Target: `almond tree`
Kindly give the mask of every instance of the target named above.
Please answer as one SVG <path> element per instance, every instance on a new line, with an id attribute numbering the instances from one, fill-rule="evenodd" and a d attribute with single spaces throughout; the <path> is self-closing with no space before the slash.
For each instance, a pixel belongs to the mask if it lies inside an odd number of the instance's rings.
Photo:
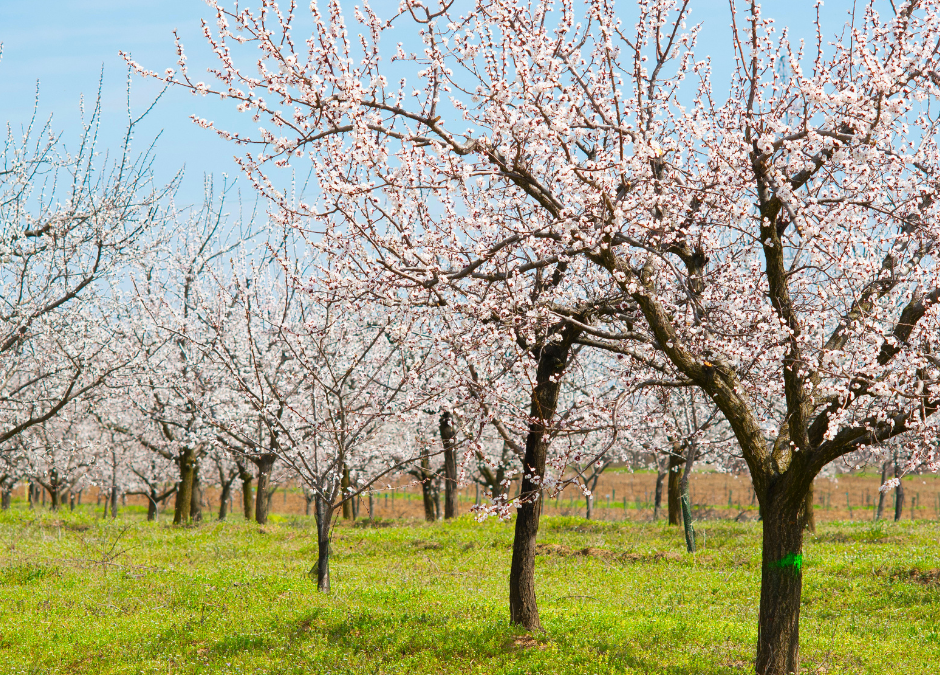
<path id="1" fill-rule="evenodd" d="M 180 71 L 159 77 L 199 93 L 219 95 L 265 125 L 257 135 L 218 131 L 244 149 L 242 168 L 284 221 L 311 233 L 311 244 L 333 253 L 346 267 L 333 283 L 362 288 L 444 317 L 465 316 L 521 345 L 537 364 L 524 463 L 523 493 L 535 497 L 545 474 L 546 435 L 558 403 L 559 382 L 578 344 L 611 351 L 669 386 L 699 388 L 727 420 L 748 467 L 763 512 L 762 572 L 756 669 L 762 675 L 797 671 L 805 497 L 816 474 L 837 458 L 902 434 L 919 439 L 915 450 L 936 466 L 939 322 L 935 176 L 940 168 L 936 124 L 928 109 L 940 91 L 940 7 L 936 0 L 893 3 L 884 18 L 870 4 L 858 9 L 824 54 L 823 26 L 815 47 L 794 46 L 752 2 L 742 23 L 734 3 L 730 46 L 737 64 L 727 99 L 711 87 L 709 62 L 693 57 L 697 27 L 686 28 L 688 1 L 644 0 L 629 34 L 617 18 L 613 0 L 560 4 L 498 0 L 437 4 L 406 0 L 385 19 L 366 6 L 352 13 L 361 35 L 351 40 L 339 0 L 311 8 L 314 30 L 309 40 L 293 41 L 292 16 L 263 0 L 261 12 L 217 10 L 218 32 L 205 31 L 219 58 L 214 87 L 190 78 L 180 46 Z M 539 513 L 534 498 L 518 508 L 510 591 L 512 622 L 539 629 L 532 571 Z M 277 167 L 310 162 L 318 191 L 315 198 L 297 199 L 277 189 Z M 381 41 L 389 27 L 413 26 L 422 44 L 419 55 Z M 236 65 L 248 44 L 250 68 Z"/>

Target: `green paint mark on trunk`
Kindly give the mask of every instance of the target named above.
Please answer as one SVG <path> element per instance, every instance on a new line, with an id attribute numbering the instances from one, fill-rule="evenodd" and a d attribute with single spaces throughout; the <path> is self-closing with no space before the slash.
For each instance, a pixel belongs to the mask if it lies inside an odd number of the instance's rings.
<path id="1" fill-rule="evenodd" d="M 789 553 L 780 560 L 777 564 L 778 567 L 783 568 L 792 567 L 797 573 L 801 572 L 803 564 L 803 558 L 802 554 L 793 553 Z"/>

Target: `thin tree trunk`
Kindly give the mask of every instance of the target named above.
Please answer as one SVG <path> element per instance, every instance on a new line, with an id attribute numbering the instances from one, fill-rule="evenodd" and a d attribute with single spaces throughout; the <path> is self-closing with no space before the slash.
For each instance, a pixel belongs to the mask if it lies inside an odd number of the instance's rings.
<path id="1" fill-rule="evenodd" d="M 329 568 L 330 546 L 330 525 L 332 510 L 325 500 L 318 494 L 315 499 L 315 513 L 317 526 L 318 554 L 317 563 L 314 569 L 316 574 L 318 591 L 325 593 L 330 592 L 330 572 Z"/>
<path id="2" fill-rule="evenodd" d="M 593 494 L 585 495 L 586 507 L 586 519 L 591 521 L 593 513 Z"/>
<path id="3" fill-rule="evenodd" d="M 173 524 L 178 525 L 187 522 L 190 513 L 191 507 L 195 463 L 194 450 L 190 448 L 186 448 L 179 456 L 180 483 L 176 495 Z"/>
<path id="4" fill-rule="evenodd" d="M 660 517 L 660 513 L 662 505 L 663 491 L 664 483 L 668 475 L 668 469 L 664 472 L 661 468 L 657 473 L 657 477 L 655 487 L 653 520 L 658 521 Z"/>
<path id="5" fill-rule="evenodd" d="M 668 478 L 668 507 L 669 525 L 682 525 L 681 504 L 680 489 L 681 475 L 678 468 L 684 464 L 684 460 L 677 454 L 679 450 L 675 448 L 669 459 Z"/>
<path id="6" fill-rule="evenodd" d="M 268 493 L 273 466 L 277 456 L 273 454 L 264 454 L 253 460 L 258 469 L 258 478 L 255 505 L 255 519 L 258 524 L 262 525 L 266 524 L 269 513 L 270 501 Z"/>
<path id="7" fill-rule="evenodd" d="M 560 341 L 550 343 L 541 349 L 536 372 L 536 384 L 531 394 L 530 423 L 526 440 L 521 491 L 522 502 L 517 509 L 510 574 L 510 621 L 532 631 L 541 630 L 535 590 L 535 552 L 541 509 L 541 481 L 544 476 L 549 442 L 547 431 L 557 407 L 561 377 L 566 367 L 571 343 L 577 334 L 571 330 L 567 330 Z"/>
<path id="8" fill-rule="evenodd" d="M 788 675 L 799 672 L 799 619 L 802 584 L 802 547 L 804 523 L 803 496 L 781 494 L 782 499 L 764 509 L 763 530 L 761 593 L 760 599 L 756 671 L 757 675 Z"/>
<path id="9" fill-rule="evenodd" d="M 111 515 L 112 519 L 116 518 L 118 511 L 118 504 L 119 490 L 117 486 L 113 485 L 111 489 L 111 495 L 110 499 L 111 505 Z"/>
<path id="10" fill-rule="evenodd" d="M 444 450 L 444 488 L 445 492 L 444 519 L 456 518 L 458 514 L 457 493 L 457 464 L 455 443 L 456 433 L 451 423 L 451 414 L 445 410 L 440 416 L 440 433 Z"/>
<path id="11" fill-rule="evenodd" d="M 894 477 L 899 480 L 895 490 L 895 509 L 894 518 L 895 522 L 900 521 L 902 516 L 905 496 L 903 484 L 901 481 L 901 463 L 896 453 L 895 455 L 894 464 Z"/>
<path id="12" fill-rule="evenodd" d="M 350 469 L 344 462 L 341 483 L 342 514 L 343 520 L 353 520 L 354 517 L 352 505 L 352 501 L 349 497 L 348 491 L 351 486 Z"/>
<path id="13" fill-rule="evenodd" d="M 882 519 L 884 514 L 884 509 L 886 497 L 886 490 L 879 489 L 878 503 L 874 519 L 876 522 Z M 885 484 L 887 480 L 889 466 L 891 462 L 888 460 L 883 463 L 881 477 L 881 487 Z"/>

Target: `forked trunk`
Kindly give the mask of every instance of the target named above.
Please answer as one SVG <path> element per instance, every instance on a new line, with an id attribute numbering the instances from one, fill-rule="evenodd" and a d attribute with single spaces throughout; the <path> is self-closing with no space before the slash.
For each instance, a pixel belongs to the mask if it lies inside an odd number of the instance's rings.
<path id="1" fill-rule="evenodd" d="M 330 592 L 330 572 L 329 567 L 330 545 L 330 527 L 332 510 L 325 500 L 318 494 L 315 499 L 315 512 L 317 528 L 318 556 L 316 566 L 311 572 L 315 571 L 318 591 L 325 593 Z"/>
<path id="2" fill-rule="evenodd" d="M 681 474 L 679 469 L 684 464 L 684 460 L 674 452 L 669 458 L 668 489 L 668 495 L 667 493 L 669 522 L 670 525 L 682 525 L 681 503 L 680 490 Z"/>
<path id="3" fill-rule="evenodd" d="M 526 441 L 520 497 L 522 501 L 517 510 L 510 575 L 510 621 L 531 631 L 541 630 L 538 611 L 534 580 L 536 542 L 541 508 L 541 480 L 544 476 L 549 440 L 547 432 L 557 406 L 561 377 L 567 364 L 571 342 L 576 335 L 568 330 L 561 341 L 551 343 L 542 348 L 536 372 L 536 384 L 531 394 L 530 423 Z"/>
<path id="4" fill-rule="evenodd" d="M 802 547 L 804 526 L 804 496 L 792 496 L 780 499 L 764 508 L 761 593 L 760 598 L 756 675 L 790 675 L 799 671 L 799 620 L 802 584 Z"/>
<path id="5" fill-rule="evenodd" d="M 270 482 L 273 466 L 277 456 L 273 454 L 265 454 L 253 460 L 258 469 L 258 481 L 256 493 L 255 510 L 256 522 L 261 525 L 266 524 L 268 518 L 270 502 L 268 492 L 270 488 Z"/>
<path id="6" fill-rule="evenodd" d="M 192 493 L 195 464 L 194 450 L 187 448 L 181 454 L 179 458 L 180 481 L 179 488 L 176 495 L 173 524 L 178 525 L 187 522 L 191 507 Z"/>
<path id="7" fill-rule="evenodd" d="M 451 423 L 451 413 L 444 411 L 440 417 L 440 431 L 444 453 L 444 488 L 445 492 L 444 519 L 454 518 L 458 515 L 457 496 L 457 464 L 455 443 L 456 433 Z"/>

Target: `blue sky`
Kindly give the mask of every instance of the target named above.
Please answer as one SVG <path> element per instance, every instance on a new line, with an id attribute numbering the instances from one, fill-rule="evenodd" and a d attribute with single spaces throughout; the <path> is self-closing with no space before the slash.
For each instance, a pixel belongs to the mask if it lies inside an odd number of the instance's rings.
<path id="1" fill-rule="evenodd" d="M 176 65 L 172 31 L 177 28 L 186 45 L 192 74 L 196 78 L 207 62 L 199 20 L 210 17 L 208 7 L 200 0 L 0 0 L 0 40 L 3 44 L 3 56 L 0 62 L 0 122 L 9 122 L 16 131 L 27 122 L 32 112 L 37 80 L 40 92 L 39 117 L 55 114 L 53 127 L 64 132 L 66 141 L 73 146 L 79 130 L 79 99 L 83 93 L 90 105 L 97 91 L 99 75 L 103 68 L 104 146 L 116 147 L 125 121 L 126 69 L 117 52 L 124 49 L 145 67 L 158 71 Z M 169 91 L 137 136 L 138 146 L 162 131 L 157 151 L 159 176 L 166 179 L 185 164 L 186 178 L 181 197 L 189 202 L 199 200 L 204 173 L 237 175 L 232 147 L 189 121 L 190 113 L 213 120 L 221 126 L 236 118 L 231 106 L 209 98 L 194 97 L 181 91 Z M 723 0 L 693 0 L 693 20 L 704 22 L 705 29 L 697 54 L 710 54 L 715 60 L 716 85 L 726 83 L 731 61 L 728 4 Z M 772 0 L 763 2 L 764 14 L 776 17 L 779 25 L 790 25 L 796 35 L 812 36 L 813 0 Z M 830 34 L 838 29 L 852 5 L 852 0 L 829 0 L 824 8 L 824 20 Z M 156 83 L 135 78 L 132 84 L 132 107 L 140 112 L 158 90 Z M 397 6 L 399 0 L 372 0 L 372 6 L 381 11 L 384 5 Z M 622 3 L 627 9 L 633 4 L 626 0 Z M 242 5 L 255 5 L 249 0 L 243 0 Z M 891 11 L 886 0 L 883 9 Z"/>

